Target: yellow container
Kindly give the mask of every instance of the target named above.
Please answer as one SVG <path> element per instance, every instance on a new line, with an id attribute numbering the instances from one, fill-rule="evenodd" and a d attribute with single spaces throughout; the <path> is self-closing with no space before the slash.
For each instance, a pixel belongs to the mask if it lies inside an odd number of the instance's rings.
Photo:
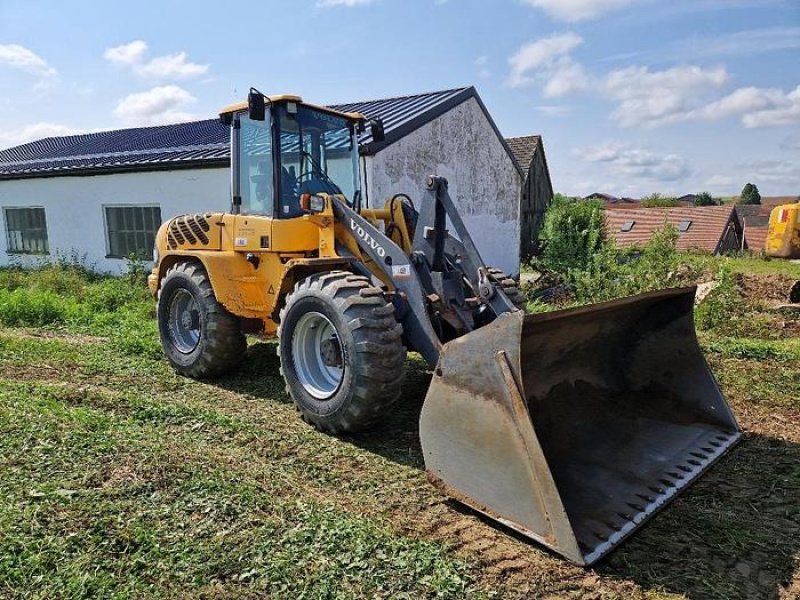
<path id="1" fill-rule="evenodd" d="M 774 257 L 796 259 L 800 258 L 800 202 L 796 203 L 778 206 L 773 209 L 770 216 L 768 233 L 765 245 L 766 255 Z"/>

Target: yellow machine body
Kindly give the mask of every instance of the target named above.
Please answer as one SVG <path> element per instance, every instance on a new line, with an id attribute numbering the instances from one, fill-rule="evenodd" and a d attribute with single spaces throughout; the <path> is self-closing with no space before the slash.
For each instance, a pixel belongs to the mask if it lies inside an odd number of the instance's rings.
<path id="1" fill-rule="evenodd" d="M 771 211 L 769 223 L 769 228 L 764 250 L 768 256 L 781 258 L 796 259 L 800 258 L 800 202 L 796 203 L 778 206 Z"/>
<path id="2" fill-rule="evenodd" d="M 223 213 L 182 215 L 164 223 L 157 233 L 155 245 L 158 259 L 148 279 L 150 290 L 156 296 L 161 281 L 170 267 L 183 260 L 195 260 L 201 263 L 208 274 L 217 299 L 231 314 L 262 323 L 259 327 L 249 331 L 273 336 L 277 329 L 275 319 L 285 297 L 293 288 L 296 282 L 315 272 L 345 268 L 355 260 L 363 264 L 389 287 L 392 283 L 361 250 L 344 223 L 335 223 L 331 202 L 342 201 L 335 196 L 327 196 L 325 210 L 292 219 L 273 219 L 269 217 Z M 399 202 L 392 205 L 388 200 L 384 209 L 366 209 L 360 214 L 372 223 L 388 231 L 392 240 L 409 253 L 413 234 L 409 229 Z M 340 257 L 335 250 L 337 240 L 354 256 Z"/>

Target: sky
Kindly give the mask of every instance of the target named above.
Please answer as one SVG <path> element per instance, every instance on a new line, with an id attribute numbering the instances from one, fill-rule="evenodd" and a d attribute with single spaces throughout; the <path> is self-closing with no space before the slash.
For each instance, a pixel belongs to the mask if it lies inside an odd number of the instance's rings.
<path id="1" fill-rule="evenodd" d="M 504 136 L 541 134 L 555 190 L 574 196 L 598 191 L 635 197 L 657 192 L 672 195 L 708 191 L 715 195 L 736 195 L 747 181 L 756 184 L 763 195 L 800 195 L 800 0 L 302 0 L 235 3 L 173 0 L 124 2 L 29 0 L 0 0 L 0 149 L 48 136 L 211 118 L 227 103 L 243 100 L 251 85 L 268 94 L 292 93 L 319 104 L 352 102 L 474 85 Z"/>

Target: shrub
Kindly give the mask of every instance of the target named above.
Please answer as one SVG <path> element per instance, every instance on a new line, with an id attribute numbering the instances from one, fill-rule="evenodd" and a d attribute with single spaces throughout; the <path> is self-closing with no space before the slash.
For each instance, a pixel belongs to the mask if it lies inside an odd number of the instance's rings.
<path id="1" fill-rule="evenodd" d="M 596 200 L 576 200 L 557 195 L 546 213 L 540 237 L 544 247 L 540 262 L 544 268 L 564 273 L 572 269 L 585 269 L 592 257 L 602 246 L 605 237 L 603 203 Z"/>
<path id="2" fill-rule="evenodd" d="M 75 302 L 70 299 L 63 298 L 51 291 L 45 290 L 30 290 L 22 288 L 12 290 L 0 289 L 0 320 L 4 325 L 15 326 L 32 326 L 37 327 L 64 324 L 76 310 Z"/>
<path id="3" fill-rule="evenodd" d="M 718 200 L 713 198 L 708 192 L 701 192 L 696 195 L 695 206 L 715 206 L 721 204 Z"/>
<path id="4" fill-rule="evenodd" d="M 667 207 L 675 207 L 679 206 L 679 202 L 677 198 L 663 196 L 659 193 L 654 193 L 641 199 L 640 206 L 644 208 Z"/>
<path id="5" fill-rule="evenodd" d="M 655 232 L 648 243 L 641 247 L 620 249 L 611 242 L 606 243 L 602 249 L 593 256 L 590 265 L 585 270 L 571 270 L 566 277 L 574 287 L 576 300 L 582 303 L 590 303 L 604 301 L 654 290 L 691 284 L 698 279 L 704 267 L 704 261 L 698 260 L 694 264 L 687 261 L 685 256 L 677 251 L 676 244 L 678 237 L 677 229 L 671 225 L 667 225 L 662 229 Z"/>

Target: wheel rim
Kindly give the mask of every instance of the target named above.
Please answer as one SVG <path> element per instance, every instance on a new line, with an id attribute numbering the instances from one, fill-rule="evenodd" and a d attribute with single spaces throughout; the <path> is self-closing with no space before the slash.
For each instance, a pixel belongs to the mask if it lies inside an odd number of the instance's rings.
<path id="1" fill-rule="evenodd" d="M 200 314 L 199 307 L 193 295 L 185 289 L 178 289 L 173 294 L 170 300 L 168 326 L 171 341 L 177 350 L 185 354 L 191 353 L 199 344 L 201 333 Z"/>
<path id="2" fill-rule="evenodd" d="M 307 312 L 297 322 L 292 340 L 292 355 L 297 377 L 307 393 L 319 400 L 327 400 L 335 394 L 343 380 L 344 366 L 341 341 L 334 326 L 326 316 L 317 312 Z"/>

